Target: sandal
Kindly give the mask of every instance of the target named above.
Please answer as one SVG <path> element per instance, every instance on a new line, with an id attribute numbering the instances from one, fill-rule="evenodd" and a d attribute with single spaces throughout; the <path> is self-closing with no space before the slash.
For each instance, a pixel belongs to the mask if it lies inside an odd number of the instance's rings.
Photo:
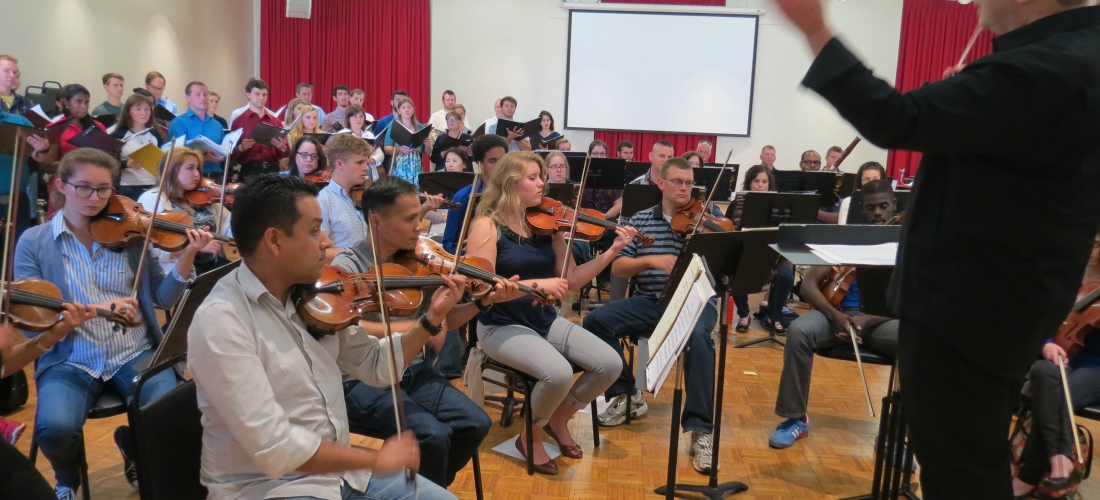
<path id="1" fill-rule="evenodd" d="M 734 330 L 738 333 L 745 333 L 749 331 L 750 319 L 749 317 L 740 318 Z"/>
<path id="2" fill-rule="evenodd" d="M 787 332 L 786 327 L 780 322 L 774 322 L 769 318 L 766 317 L 760 321 L 762 327 L 766 330 L 773 332 L 778 336 L 785 336 Z"/>

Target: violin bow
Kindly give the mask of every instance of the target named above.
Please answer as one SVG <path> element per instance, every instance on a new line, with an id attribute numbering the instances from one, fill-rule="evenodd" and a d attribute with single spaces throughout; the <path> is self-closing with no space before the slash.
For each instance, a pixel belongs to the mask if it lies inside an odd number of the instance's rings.
<path id="1" fill-rule="evenodd" d="M 13 149 L 13 156 L 12 173 L 9 191 L 9 200 L 4 228 L 4 259 L 0 269 L 0 292 L 3 298 L 2 309 L 4 313 L 5 322 L 10 321 L 6 313 L 11 310 L 11 294 L 7 288 L 14 277 L 9 274 L 13 273 L 14 247 L 14 236 L 16 227 L 16 215 L 19 197 L 19 190 L 15 187 L 20 185 L 22 170 L 19 166 L 21 162 L 21 144 L 22 131 L 16 131 Z"/>
<path id="2" fill-rule="evenodd" d="M 728 153 L 727 158 L 723 164 L 719 173 L 704 203 L 699 215 L 696 219 L 694 228 L 688 238 L 693 235 L 698 233 L 701 229 L 705 215 L 708 210 L 719 183 L 721 181 L 722 175 L 726 169 L 732 156 L 732 148 Z"/>
<path id="3" fill-rule="evenodd" d="M 955 68 L 960 68 L 965 61 L 969 53 L 975 44 L 978 37 L 983 29 L 980 23 L 975 29 L 966 46 Z"/>
<path id="4" fill-rule="evenodd" d="M 165 196 L 164 191 L 165 181 L 167 177 L 166 173 L 170 168 L 172 158 L 174 154 L 175 146 L 174 137 L 168 152 L 164 159 L 164 166 L 161 170 L 157 194 L 155 198 L 153 208 L 143 242 L 143 247 L 137 268 L 135 272 L 133 287 L 131 298 L 136 299 L 138 294 L 139 287 L 142 273 L 148 259 L 147 256 L 150 249 L 150 238 L 158 213 L 161 199 Z"/>
<path id="5" fill-rule="evenodd" d="M 472 221 L 471 217 L 474 204 L 473 202 L 479 179 L 479 173 L 475 171 L 471 187 L 470 195 L 467 201 L 467 205 L 464 211 L 463 220 L 460 227 L 459 236 L 456 242 L 454 254 L 456 261 L 456 269 L 461 259 L 460 254 L 467 235 L 468 226 Z"/>
<path id="6" fill-rule="evenodd" d="M 221 192 L 218 205 L 220 206 L 217 214 L 215 214 L 215 221 L 214 234 L 220 234 L 223 228 L 221 227 L 223 223 L 222 211 L 224 210 L 226 193 L 225 192 L 228 181 L 230 154 L 227 154 L 223 167 L 223 176 L 221 186 Z M 235 144 L 234 149 L 237 148 Z"/>
<path id="7" fill-rule="evenodd" d="M 856 332 L 854 327 L 850 325 L 849 330 L 850 337 L 853 347 L 853 349 L 863 384 L 867 401 L 871 416 L 876 417 L 867 382 L 858 345 Z"/>
<path id="8" fill-rule="evenodd" d="M 572 254 L 571 250 L 575 234 L 576 225 L 579 219 L 579 211 L 590 163 L 591 154 L 587 153 L 585 159 L 579 184 L 579 191 L 576 200 L 568 238 L 567 236 L 566 254 L 563 260 L 562 269 L 560 278 L 565 279 L 569 264 L 572 259 Z"/>
<path id="9" fill-rule="evenodd" d="M 375 291 L 377 301 L 380 306 L 380 310 L 385 338 L 387 339 L 387 355 L 390 368 L 390 385 L 395 414 L 395 422 L 398 438 L 400 441 L 403 429 L 407 429 L 404 402 L 397 383 L 399 376 L 395 363 L 396 357 L 389 315 L 385 301 L 385 287 L 381 262 L 378 258 L 377 247 L 377 238 L 374 228 L 368 223 L 371 251 L 374 264 L 374 272 L 376 280 Z M 415 476 L 410 470 L 406 469 L 406 486 L 412 486 L 415 498 L 418 498 L 418 487 Z M 373 213 L 368 213 L 368 221 Z"/>
<path id="10" fill-rule="evenodd" d="M 1083 457 L 1079 439 L 1077 433 L 1077 425 L 1069 388 L 1065 365 L 1065 359 L 1059 355 L 1058 358 L 1058 364 L 1060 371 L 1065 398 L 1073 436 L 1073 440 L 1076 448 L 1076 460 L 1079 465 L 1084 465 Z"/>

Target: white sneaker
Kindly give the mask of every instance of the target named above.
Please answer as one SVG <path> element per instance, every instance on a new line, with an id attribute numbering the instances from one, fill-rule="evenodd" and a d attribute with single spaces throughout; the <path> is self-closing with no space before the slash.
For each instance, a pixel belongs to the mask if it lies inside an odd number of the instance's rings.
<path id="1" fill-rule="evenodd" d="M 644 395 L 641 391 L 637 391 L 630 399 L 631 413 L 631 418 L 637 418 L 645 415 L 648 411 L 648 405 L 645 399 Z"/>
<path id="2" fill-rule="evenodd" d="M 54 491 L 56 496 L 58 500 L 75 500 L 75 490 L 64 486 L 57 486 Z"/>
<path id="3" fill-rule="evenodd" d="M 688 449 L 688 455 L 694 457 L 693 462 L 693 466 L 698 473 L 708 475 L 711 473 L 711 469 L 713 454 L 713 439 L 711 434 L 706 434 L 692 431 L 691 436 L 691 443 Z"/>
<path id="4" fill-rule="evenodd" d="M 599 424 L 608 427 L 622 425 L 626 419 L 627 406 L 629 398 L 624 393 L 613 398 L 610 404 L 605 411 L 598 416 Z"/>

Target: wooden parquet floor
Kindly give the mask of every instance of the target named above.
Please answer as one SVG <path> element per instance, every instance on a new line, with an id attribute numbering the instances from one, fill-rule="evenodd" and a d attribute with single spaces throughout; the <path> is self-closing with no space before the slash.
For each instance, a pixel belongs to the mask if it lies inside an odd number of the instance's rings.
<path id="1" fill-rule="evenodd" d="M 766 440 L 780 419 L 773 411 L 782 362 L 782 348 L 766 345 L 734 350 L 732 344 L 765 335 L 755 320 L 749 333 L 731 337 L 726 362 L 719 480 L 745 482 L 751 489 L 732 498 L 747 500 L 830 499 L 869 493 L 873 464 L 872 445 L 879 421 L 869 415 L 855 363 L 816 358 L 809 407 L 811 426 L 810 435 L 785 451 L 769 449 Z M 495 425 L 480 449 L 484 487 L 488 500 L 602 499 L 627 500 L 660 498 L 652 489 L 664 484 L 666 476 L 673 381 L 671 376 L 657 397 L 649 399 L 649 414 L 629 425 L 601 429 L 602 446 L 595 450 L 592 445 L 590 415 L 577 414 L 570 429 L 586 455 L 582 460 L 557 459 L 561 472 L 556 476 L 527 476 L 523 463 L 490 450 L 518 433 L 523 420 L 517 418 L 509 429 L 499 427 L 500 406 L 487 407 Z M 111 438 L 114 427 L 127 423 L 125 415 L 87 423 L 85 430 L 93 499 L 138 499 L 122 474 L 122 460 Z M 707 478 L 695 472 L 684 449 L 690 435 L 681 433 L 677 472 L 679 483 L 706 484 Z M 867 376 L 877 413 L 886 389 L 889 367 L 867 366 Z M 7 418 L 28 423 L 28 431 L 17 445 L 22 452 L 30 451 L 30 425 L 34 417 L 35 401 L 33 387 L 29 404 Z M 462 471 L 450 490 L 462 499 L 475 499 L 472 466 Z M 1082 487 L 1083 498 L 1100 498 L 1100 486 L 1088 479 Z M 53 476 L 48 461 L 39 457 L 38 468 L 52 484 Z M 377 448 L 379 441 L 353 436 L 353 444 Z M 1100 423 L 1081 420 L 1096 435 L 1100 435 Z M 752 296 L 753 310 L 760 296 Z"/>

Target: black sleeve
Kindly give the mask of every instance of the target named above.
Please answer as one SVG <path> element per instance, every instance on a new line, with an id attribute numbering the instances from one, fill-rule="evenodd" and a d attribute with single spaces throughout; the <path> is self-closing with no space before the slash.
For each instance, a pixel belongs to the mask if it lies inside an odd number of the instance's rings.
<path id="1" fill-rule="evenodd" d="M 892 85 L 876 76 L 835 37 L 828 42 L 812 64 L 801 84 L 822 96 L 869 141 L 883 148 L 912 150 L 936 154 L 974 154 L 1000 156 L 1021 153 L 1005 145 L 1025 148 L 1032 144 L 1044 144 L 1034 139 L 1050 130 L 1056 130 L 1058 121 L 1067 114 L 1075 113 L 1087 104 L 1086 94 L 1067 72 L 1077 61 L 1070 55 L 1047 52 L 1051 59 L 1037 62 L 1037 49 L 1015 49 L 1012 57 L 994 54 L 975 61 L 958 74 L 905 93 L 898 92 Z"/>
<path id="2" fill-rule="evenodd" d="M 433 146 L 431 155 L 430 156 L 430 160 L 433 165 L 437 165 L 442 164 L 444 160 L 441 149 L 441 148 L 447 136 L 446 132 L 436 138 L 435 142 Z"/>

